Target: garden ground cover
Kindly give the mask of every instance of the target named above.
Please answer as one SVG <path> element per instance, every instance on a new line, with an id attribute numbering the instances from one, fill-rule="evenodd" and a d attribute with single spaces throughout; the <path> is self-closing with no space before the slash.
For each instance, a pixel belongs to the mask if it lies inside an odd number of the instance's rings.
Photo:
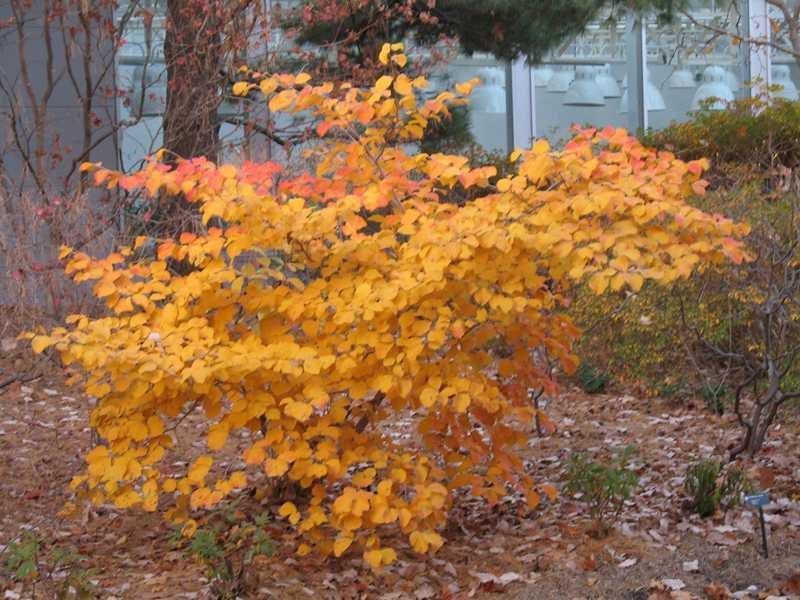
<path id="1" fill-rule="evenodd" d="M 768 490 L 772 501 L 766 510 L 771 558 L 760 557 L 758 524 L 753 511 L 741 506 L 704 522 L 689 511 L 682 481 L 688 465 L 699 457 L 722 456 L 739 434 L 731 415 L 711 416 L 700 401 L 680 404 L 619 394 L 587 395 L 565 386 L 564 394 L 549 401 L 546 409 L 556 428 L 541 438 L 531 434 L 525 467 L 540 481 L 560 485 L 567 457 L 579 450 L 602 459 L 613 449 L 633 443 L 640 449 L 633 465 L 641 480 L 609 538 L 592 538 L 585 505 L 563 495 L 529 512 L 521 498 L 508 497 L 494 507 L 466 496 L 458 498 L 445 531 L 446 545 L 433 556 L 416 556 L 398 539 L 399 560 L 379 573 L 364 568 L 360 555 L 346 555 L 338 560 L 294 556 L 291 528 L 276 514 L 289 489 L 258 500 L 243 494 L 242 506 L 262 505 L 258 508 L 274 514 L 267 528 L 277 543 L 277 554 L 269 559 L 258 557 L 244 575 L 245 598 L 424 598 L 605 599 L 729 598 L 724 589 L 746 599 L 800 595 L 800 435 L 796 413 L 780 420 L 763 451 L 754 461 L 743 463 L 758 489 Z M 44 544 L 72 544 L 84 556 L 99 598 L 213 598 L 204 567 L 187 550 L 170 541 L 172 529 L 158 515 L 103 507 L 82 513 L 77 519 L 64 519 L 56 515 L 67 498 L 67 485 L 91 442 L 87 419 L 92 400 L 66 384 L 64 374 L 40 362 L 31 381 L 16 381 L 0 390 L 0 549 L 26 528 L 35 529 Z M 176 430 L 177 443 L 172 459 L 177 463 L 204 451 L 204 423 L 198 414 Z M 0 366 L 4 377 L 35 362 L 21 346 L 6 340 Z M 0 577 L 3 598 L 31 598 L 31 588 Z M 233 468 L 240 461 L 238 439 L 228 443 L 220 468 Z M 389 433 L 401 437 L 412 434 L 413 413 L 392 424 Z M 40 585 L 37 597 L 46 598 Z"/>

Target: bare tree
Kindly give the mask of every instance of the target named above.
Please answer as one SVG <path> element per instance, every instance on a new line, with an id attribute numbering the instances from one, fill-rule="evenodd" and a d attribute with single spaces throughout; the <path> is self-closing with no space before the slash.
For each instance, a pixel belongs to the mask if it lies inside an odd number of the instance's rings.
<path id="1" fill-rule="evenodd" d="M 118 151 L 118 135 L 121 125 L 115 112 L 119 94 L 115 74 L 115 60 L 125 27 L 139 8 L 135 1 L 121 14 L 114 14 L 112 3 L 95 3 L 84 0 L 9 0 L 0 10 L 0 131 L 7 135 L 0 142 L 0 289 L 8 294 L 0 298 L 0 304 L 9 304 L 18 317 L 47 314 L 56 317 L 75 308 L 61 277 L 57 256 L 59 246 L 67 243 L 79 247 L 96 244 L 114 234 L 119 210 L 118 198 L 110 193 L 89 195 L 79 164 L 99 157 L 114 164 Z"/>
<path id="2" fill-rule="evenodd" d="M 800 398 L 797 378 L 800 353 L 800 173 L 785 168 L 780 170 L 782 177 L 778 198 L 769 199 L 772 216 L 754 225 L 747 241 L 753 260 L 708 275 L 699 297 L 680 298 L 683 324 L 692 331 L 697 342 L 694 347 L 695 363 L 734 381 L 733 411 L 742 430 L 740 441 L 729 451 L 731 460 L 743 453 L 753 456 L 763 447 L 768 433 L 781 409 L 790 399 Z M 711 339 L 699 326 L 688 319 L 685 304 L 689 300 L 696 305 L 710 301 L 704 297 L 714 286 L 731 297 L 731 313 L 728 319 L 730 332 L 724 341 Z"/>
<path id="3" fill-rule="evenodd" d="M 742 25 L 747 16 L 740 13 L 740 3 L 731 1 L 730 8 L 731 14 L 721 22 L 716 22 L 698 18 L 696 14 L 687 8 L 683 8 L 679 13 L 694 25 L 709 32 L 710 39 L 725 38 L 729 39 L 736 43 L 745 43 L 757 47 L 767 47 L 774 51 L 785 54 L 800 63 L 800 2 L 788 0 L 766 0 L 767 5 L 775 9 L 770 20 L 770 35 L 756 36 L 743 35 L 745 29 Z"/>

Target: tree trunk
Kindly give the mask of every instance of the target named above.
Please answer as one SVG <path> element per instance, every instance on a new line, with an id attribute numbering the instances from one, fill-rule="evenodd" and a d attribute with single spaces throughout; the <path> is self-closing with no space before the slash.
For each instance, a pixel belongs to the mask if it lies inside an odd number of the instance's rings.
<path id="1" fill-rule="evenodd" d="M 753 434 L 749 440 L 748 453 L 751 458 L 762 449 L 769 429 L 773 423 L 783 399 L 780 391 L 770 398 L 765 414 L 761 414 L 761 418 L 754 429 Z"/>
<path id="2" fill-rule="evenodd" d="M 744 451 L 752 459 L 762 448 L 768 432 L 776 417 L 779 409 L 784 400 L 784 396 L 779 389 L 769 391 L 768 396 L 755 399 L 749 420 L 745 425 L 742 439 L 730 453 L 729 457 L 731 461 Z"/>
<path id="3" fill-rule="evenodd" d="M 167 68 L 167 88 L 166 109 L 163 123 L 164 147 L 173 157 L 192 158 L 202 156 L 216 161 L 219 150 L 219 128 L 217 112 L 220 101 L 218 90 L 222 54 L 221 37 L 221 14 L 214 0 L 167 0 L 167 22 L 164 49 Z"/>

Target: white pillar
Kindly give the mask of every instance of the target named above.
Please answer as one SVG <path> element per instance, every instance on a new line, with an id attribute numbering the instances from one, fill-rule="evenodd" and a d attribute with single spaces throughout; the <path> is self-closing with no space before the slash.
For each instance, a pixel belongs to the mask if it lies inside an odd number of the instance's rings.
<path id="1" fill-rule="evenodd" d="M 752 83 L 751 95 L 754 96 L 766 94 L 767 88 L 771 83 L 771 51 L 767 44 L 770 40 L 771 28 L 769 20 L 767 0 L 746 0 L 748 13 L 747 26 L 747 37 L 754 41 L 748 44 L 747 51 L 749 78 Z"/>
<path id="2" fill-rule="evenodd" d="M 533 80 L 533 70 L 524 58 L 520 58 L 511 63 L 511 111 L 510 115 L 512 126 L 512 148 L 530 148 L 536 133 L 535 122 L 535 86 Z"/>
<path id="3" fill-rule="evenodd" d="M 640 129 L 646 130 L 648 126 L 647 111 L 645 105 L 644 93 L 646 60 L 646 29 L 644 25 L 644 15 L 630 8 L 626 14 L 626 47 L 627 51 L 628 99 L 627 127 L 633 135 Z"/>

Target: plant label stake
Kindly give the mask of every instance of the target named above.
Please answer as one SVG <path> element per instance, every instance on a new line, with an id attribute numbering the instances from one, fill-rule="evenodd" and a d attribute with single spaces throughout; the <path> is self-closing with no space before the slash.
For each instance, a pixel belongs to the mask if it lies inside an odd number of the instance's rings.
<path id="1" fill-rule="evenodd" d="M 763 550 L 764 557 L 768 559 L 768 552 L 766 531 L 763 507 L 769 503 L 769 498 L 767 493 L 758 493 L 760 494 L 748 495 L 745 496 L 745 502 L 751 506 L 758 508 L 760 525 L 761 529 Z"/>

